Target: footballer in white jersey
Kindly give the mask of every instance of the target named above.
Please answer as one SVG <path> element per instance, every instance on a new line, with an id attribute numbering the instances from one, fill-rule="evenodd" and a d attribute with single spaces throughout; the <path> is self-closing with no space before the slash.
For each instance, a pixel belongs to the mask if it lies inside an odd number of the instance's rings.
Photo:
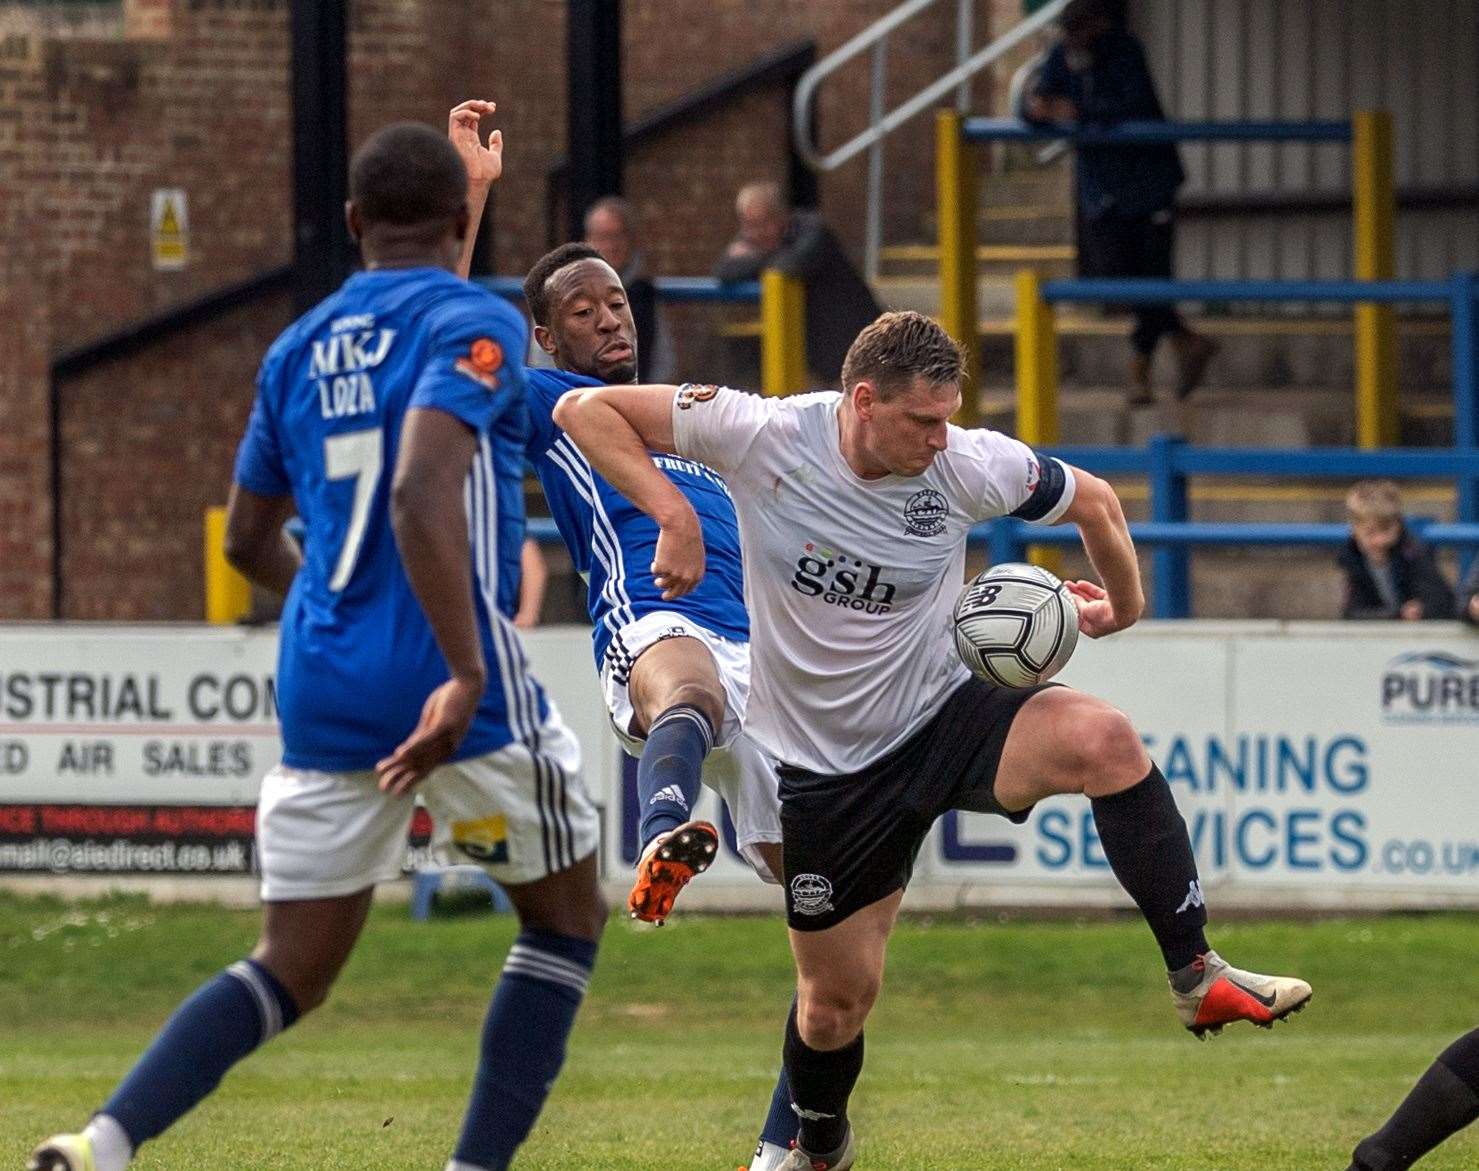
<path id="1" fill-rule="evenodd" d="M 1039 799 L 1068 792 L 1089 797 L 1105 857 L 1156 935 L 1181 1023 L 1199 1035 L 1240 1019 L 1266 1026 L 1305 1005 L 1308 983 L 1233 969 L 1207 945 L 1205 902 L 1185 821 L 1129 719 L 1102 701 L 1064 687 L 998 688 L 968 673 L 954 651 L 949 628 L 971 525 L 1008 514 L 1043 523 L 1074 522 L 1103 585 L 1071 581 L 1083 635 L 1100 638 L 1134 624 L 1144 608 L 1138 563 L 1118 499 L 1107 483 L 995 432 L 954 428 L 948 419 L 960 408 L 965 356 L 938 324 L 918 312 L 886 313 L 858 335 L 843 366 L 842 392 L 765 400 L 717 387 L 617 388 L 570 392 L 556 408 L 556 420 L 618 491 L 653 517 L 661 529 L 652 571 L 664 588 L 679 593 L 702 579 L 703 548 L 693 510 L 650 465 L 648 447 L 703 461 L 726 477 L 739 517 L 754 661 L 748 729 L 778 759 L 788 920 L 798 971 L 798 999 L 785 1038 L 785 1066 L 801 1127 L 797 1152 L 781 1167 L 844 1171 L 856 1157 L 845 1106 L 862 1065 L 864 1023 L 880 988 L 887 940 L 918 850 L 935 819 L 953 809 L 983 810 L 1023 822 Z"/>

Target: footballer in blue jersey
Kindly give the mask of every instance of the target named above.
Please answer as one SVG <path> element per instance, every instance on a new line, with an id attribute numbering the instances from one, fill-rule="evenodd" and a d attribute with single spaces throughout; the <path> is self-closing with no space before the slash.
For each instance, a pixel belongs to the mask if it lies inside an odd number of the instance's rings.
<path id="1" fill-rule="evenodd" d="M 251 581 L 287 594 L 281 627 L 278 700 L 284 739 L 283 761 L 262 781 L 256 842 L 265 908 L 261 942 L 182 1004 L 129 1075 L 81 1133 L 53 1136 L 34 1151 L 34 1171 L 123 1171 L 141 1144 L 156 1137 L 215 1088 L 229 1068 L 323 1001 L 361 932 L 376 882 L 400 876 L 416 796 L 434 817 L 433 847 L 443 861 L 479 864 L 506 887 L 523 928 L 507 957 L 484 1024 L 479 1069 L 449 1171 L 504 1171 L 529 1131 L 563 1062 L 565 1043 L 592 969 L 605 916 L 596 871 L 597 814 L 579 779 L 579 746 L 534 678 L 509 619 L 517 592 L 526 427 L 525 326 L 516 311 L 453 273 L 467 230 L 466 171 L 449 141 L 423 125 L 402 122 L 374 134 L 352 160 L 348 219 L 367 266 L 282 334 L 263 362 L 228 509 L 227 556 Z M 295 508 L 307 530 L 301 557 L 281 526 Z M 496 162 L 502 145 L 495 131 L 486 150 Z"/>
<path id="2" fill-rule="evenodd" d="M 576 569 L 586 578 L 597 666 L 613 726 L 628 753 L 637 758 L 641 848 L 628 910 L 635 917 L 662 924 L 684 884 L 709 866 L 718 848 L 717 829 L 691 815 L 702 782 L 719 791 L 730 811 L 741 853 L 763 879 L 776 882 L 781 875 L 779 805 L 773 761 L 741 730 L 749 689 L 749 635 L 735 510 L 723 479 L 701 463 L 653 453 L 654 462 L 689 501 L 700 520 L 710 571 L 700 587 L 677 599 L 652 579 L 650 567 L 657 554 L 658 526 L 592 469 L 551 418 L 556 401 L 573 387 L 633 382 L 637 374 L 637 333 L 625 290 L 617 273 L 587 244 L 569 244 L 536 261 L 523 283 L 537 342 L 560 368 L 528 370 L 529 456 Z M 469 202 L 475 222 L 501 170 L 458 111 L 491 112 L 491 103 L 467 102 L 453 111 L 448 130 L 469 172 Z M 797 1127 L 784 1074 L 777 1085 L 751 1168 L 770 1171 L 784 1158 Z M 470 248 L 464 250 L 462 273 L 470 266 Z"/>
<path id="3" fill-rule="evenodd" d="M 591 245 L 569 243 L 539 259 L 525 278 L 524 289 L 537 344 L 555 359 L 557 370 L 529 370 L 527 453 L 576 568 L 586 578 L 596 663 L 614 728 L 629 753 L 637 758 L 641 850 L 628 910 L 636 918 L 662 924 L 685 883 L 708 867 L 718 850 L 718 832 L 710 822 L 692 820 L 692 810 L 704 778 L 722 794 L 731 811 L 741 852 L 763 878 L 778 879 L 780 829 L 773 768 L 759 748 L 741 733 L 749 689 L 749 636 L 736 517 L 727 485 L 712 469 L 693 461 L 652 452 L 654 462 L 695 508 L 712 571 L 701 586 L 677 600 L 649 572 L 657 553 L 659 527 L 596 473 L 552 420 L 554 405 L 572 387 L 634 381 L 637 369 L 636 332 L 622 280 Z M 483 177 L 482 144 L 453 120 L 448 131 L 470 173 L 469 202 L 476 222 L 493 180 Z M 705 763 L 714 746 L 730 750 L 706 772 Z"/>

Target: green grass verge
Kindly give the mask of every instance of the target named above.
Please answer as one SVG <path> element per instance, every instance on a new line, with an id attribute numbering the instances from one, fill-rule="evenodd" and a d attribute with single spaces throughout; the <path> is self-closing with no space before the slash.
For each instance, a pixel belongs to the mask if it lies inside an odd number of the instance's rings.
<path id="1" fill-rule="evenodd" d="M 901 923 L 891 949 L 887 987 L 868 1029 L 868 1064 L 852 1107 L 862 1141 L 861 1169 L 1021 1171 L 1134 1169 L 1343 1170 L 1354 1142 L 1383 1119 L 1440 1049 L 1479 1018 L 1471 971 L 1479 928 L 1470 916 L 1413 916 L 1222 926 L 1213 940 L 1234 963 L 1304 975 L 1317 989 L 1311 1009 L 1271 1034 L 1243 1027 L 1200 1045 L 1174 1022 L 1149 936 L 1138 922 L 1003 922 L 913 918 Z M 410 923 L 403 909 L 379 909 L 330 1004 L 230 1074 L 219 1093 L 142 1154 L 141 1169 L 349 1170 L 440 1169 L 459 1126 L 487 995 L 513 931 L 508 918 L 476 916 Z M 679 917 L 659 934 L 613 920 L 562 1079 L 518 1165 L 522 1171 L 729 1171 L 746 1158 L 773 1084 L 792 973 L 777 919 Z M 98 1105 L 181 996 L 251 946 L 256 914 L 119 899 L 78 904 L 0 896 L 0 1168 L 19 1168 L 36 1138 L 78 1124 Z M 1479 1135 L 1467 1134 L 1428 1158 L 1422 1171 L 1457 1171 L 1479 1165 Z"/>

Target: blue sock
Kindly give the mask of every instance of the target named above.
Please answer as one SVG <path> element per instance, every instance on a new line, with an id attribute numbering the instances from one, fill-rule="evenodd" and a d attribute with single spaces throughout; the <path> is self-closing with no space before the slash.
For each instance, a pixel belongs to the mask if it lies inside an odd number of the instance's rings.
<path id="1" fill-rule="evenodd" d="M 532 1127 L 565 1058 L 566 1041 L 583 998 L 598 946 L 594 941 L 525 930 L 511 948 L 484 1024 L 479 1064 L 459 1142 L 446 1171 L 504 1171 Z"/>
<path id="2" fill-rule="evenodd" d="M 211 1092 L 234 1064 L 296 1021 L 299 1012 L 291 997 L 274 976 L 253 959 L 245 959 L 229 966 L 182 1003 L 100 1112 L 117 1120 L 136 1151 L 143 1142 L 158 1136 Z"/>
<path id="3" fill-rule="evenodd" d="M 707 717 L 695 707 L 684 703 L 665 710 L 654 722 L 648 733 L 638 765 L 637 783 L 641 817 L 639 835 L 643 849 L 659 834 L 675 828 L 689 819 L 699 794 L 703 762 L 712 747 L 713 731 Z"/>
<path id="4" fill-rule="evenodd" d="M 791 1091 L 785 1068 L 782 1067 L 773 1094 L 768 1114 L 760 1136 L 760 1142 L 773 1144 L 786 1150 L 798 1134 L 798 1120 L 791 1103 Z"/>

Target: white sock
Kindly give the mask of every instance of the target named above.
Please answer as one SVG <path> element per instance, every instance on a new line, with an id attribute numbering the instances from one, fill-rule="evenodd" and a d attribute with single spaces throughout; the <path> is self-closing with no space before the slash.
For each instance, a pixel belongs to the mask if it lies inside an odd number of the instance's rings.
<path id="1" fill-rule="evenodd" d="M 125 1171 L 132 1159 L 133 1149 L 128 1137 L 119 1123 L 109 1115 L 98 1114 L 85 1127 L 83 1134 L 91 1141 L 97 1171 Z"/>
<path id="2" fill-rule="evenodd" d="M 762 1141 L 759 1146 L 756 1154 L 749 1167 L 749 1171 L 776 1171 L 789 1152 L 787 1149 L 773 1143 Z"/>

